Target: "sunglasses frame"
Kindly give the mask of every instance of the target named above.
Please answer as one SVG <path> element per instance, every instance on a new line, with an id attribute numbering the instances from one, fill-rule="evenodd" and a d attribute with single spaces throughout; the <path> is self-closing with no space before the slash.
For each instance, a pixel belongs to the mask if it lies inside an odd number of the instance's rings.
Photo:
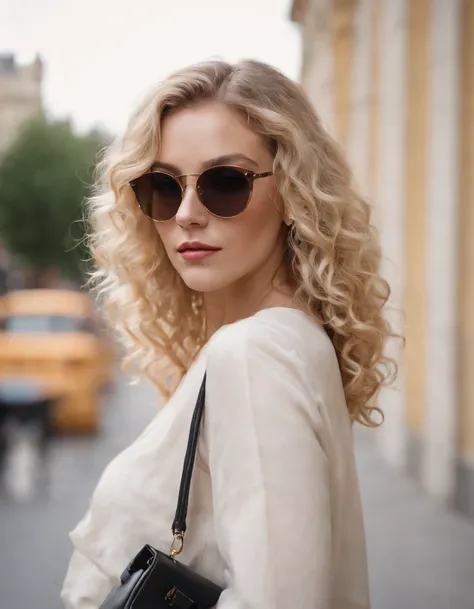
<path id="1" fill-rule="evenodd" d="M 175 218 L 183 201 L 187 185 L 182 183 L 182 178 L 196 177 L 196 190 L 199 201 L 212 216 L 222 219 L 232 219 L 243 213 L 248 206 L 253 193 L 253 185 L 255 180 L 275 175 L 273 172 L 265 172 L 257 173 L 239 166 L 229 165 L 215 165 L 217 166 L 209 167 L 200 173 L 196 174 L 183 174 L 176 176 L 165 170 L 148 171 L 130 182 L 129 184 L 133 191 L 138 205 L 143 214 L 157 224 L 171 221 Z M 210 211 L 201 199 L 199 185 L 199 180 L 204 173 L 218 168 L 231 169 L 237 170 L 246 178 L 249 189 L 248 197 L 244 207 L 241 212 L 232 216 L 221 216 Z M 176 212 L 171 218 L 164 220 L 158 220 L 153 218 L 146 213 L 141 205 L 135 190 L 136 182 L 142 177 L 146 175 L 151 175 L 156 173 L 163 174 L 174 180 L 179 186 L 181 190 L 181 200 Z"/>

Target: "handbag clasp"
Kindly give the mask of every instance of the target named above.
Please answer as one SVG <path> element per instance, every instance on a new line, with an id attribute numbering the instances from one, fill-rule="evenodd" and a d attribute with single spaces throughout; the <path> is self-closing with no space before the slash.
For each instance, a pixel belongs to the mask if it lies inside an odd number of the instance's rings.
<path id="1" fill-rule="evenodd" d="M 181 553 L 183 549 L 184 545 L 184 533 L 179 531 L 174 531 L 173 540 L 170 547 L 170 556 L 173 558 Z"/>

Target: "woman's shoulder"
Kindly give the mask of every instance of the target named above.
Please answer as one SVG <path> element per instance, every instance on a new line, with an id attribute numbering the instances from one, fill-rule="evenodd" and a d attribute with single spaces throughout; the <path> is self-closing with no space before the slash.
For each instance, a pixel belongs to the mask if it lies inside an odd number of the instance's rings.
<path id="1" fill-rule="evenodd" d="M 236 416 L 229 404 L 235 403 L 237 409 L 242 401 L 248 400 L 253 408 L 260 409 L 268 414 L 282 407 L 284 411 L 305 412 L 315 424 L 320 425 L 322 411 L 331 410 L 331 417 L 340 416 L 346 420 L 348 416 L 339 364 L 334 347 L 324 328 L 314 319 L 302 311 L 288 308 L 263 309 L 253 316 L 223 327 L 213 335 L 206 347 L 207 384 L 211 417 L 214 406 L 219 413 L 219 418 L 232 419 Z M 223 402 L 229 405 L 224 409 L 220 408 Z M 272 409 L 267 409 L 268 402 L 272 402 Z"/>
<path id="2" fill-rule="evenodd" d="M 210 339 L 206 349 L 208 358 L 212 357 L 219 358 L 223 357 L 237 359 L 243 355 L 257 354 L 271 358 L 278 356 L 296 356 L 303 361 L 310 359 L 314 365 L 319 360 L 331 360 L 336 357 L 332 344 L 324 328 L 313 318 L 302 310 L 286 307 L 275 307 L 260 310 L 252 316 L 222 327 Z"/>

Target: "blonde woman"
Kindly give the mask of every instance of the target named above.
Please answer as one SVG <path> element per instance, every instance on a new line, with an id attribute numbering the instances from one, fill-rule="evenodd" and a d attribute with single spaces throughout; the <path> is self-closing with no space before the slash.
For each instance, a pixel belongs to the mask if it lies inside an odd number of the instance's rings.
<path id="1" fill-rule="evenodd" d="M 207 372 L 206 401 L 189 504 L 188 529 L 180 561 L 223 588 L 217 609 L 365 609 L 370 607 L 365 542 L 353 448 L 352 423 L 376 426 L 374 397 L 392 373 L 382 351 L 391 331 L 381 312 L 390 290 L 379 274 L 380 249 L 367 202 L 354 190 L 346 159 L 320 122 L 301 88 L 276 70 L 253 60 L 233 65 L 218 61 L 191 66 L 169 77 L 150 94 L 132 118 L 124 136 L 106 155 L 96 195 L 89 201 L 92 226 L 91 245 L 97 261 L 96 280 L 112 325 L 121 330 L 129 352 L 127 366 L 144 372 L 168 398 L 166 404 L 142 435 L 107 467 L 92 498 L 88 513 L 71 534 L 75 549 L 61 595 L 67 609 L 97 609 L 129 561 L 145 543 L 167 552 L 191 417 L 203 376 Z"/>

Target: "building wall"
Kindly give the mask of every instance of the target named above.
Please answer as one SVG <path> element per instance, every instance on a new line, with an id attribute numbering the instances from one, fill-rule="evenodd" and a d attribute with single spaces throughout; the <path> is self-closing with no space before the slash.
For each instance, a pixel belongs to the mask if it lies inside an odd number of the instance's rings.
<path id="1" fill-rule="evenodd" d="M 378 220 L 383 251 L 382 271 L 390 285 L 392 293 L 386 311 L 392 326 L 397 334 L 404 334 L 403 302 L 405 289 L 404 274 L 405 221 L 404 198 L 406 131 L 404 127 L 406 122 L 406 107 L 403 101 L 406 94 L 406 22 L 407 0 L 381 0 L 379 14 L 380 40 L 384 42 L 379 50 L 379 89 L 377 95 L 379 101 L 377 139 L 378 162 L 374 195 L 375 206 L 379 209 Z M 391 340 L 386 351 L 399 362 L 399 375 L 393 386 L 381 392 L 380 401 L 385 413 L 385 424 L 381 427 L 378 438 L 381 452 L 391 464 L 400 468 L 405 467 L 406 457 L 405 449 L 406 431 L 404 424 L 404 362 L 400 355 L 401 341 Z"/>
<path id="2" fill-rule="evenodd" d="M 301 81 L 312 99 L 318 99 L 317 109 L 322 122 L 327 128 L 332 129 L 334 125 L 333 98 L 333 59 L 331 45 L 331 36 L 332 0 L 323 0 L 313 3 L 304 1 L 300 4 L 305 5 L 304 16 L 302 23 L 303 39 L 312 40 L 312 43 L 303 45 L 303 53 Z"/>
<path id="3" fill-rule="evenodd" d="M 18 66 L 13 55 L 0 55 L 0 156 L 16 138 L 22 124 L 31 118 L 40 114 L 42 110 L 42 93 L 41 89 L 42 77 L 42 63 L 38 57 L 31 65 Z"/>
<path id="4" fill-rule="evenodd" d="M 458 330 L 459 360 L 458 376 L 459 388 L 459 410 L 457 424 L 457 439 L 459 447 L 457 466 L 456 504 L 460 509 L 474 516 L 474 334 L 474 170 L 474 3 L 470 0 L 463 0 L 460 9 L 460 74 L 461 92 L 459 101 L 459 244 L 458 306 L 459 320 Z"/>
<path id="5" fill-rule="evenodd" d="M 368 156 L 369 170 L 368 168 L 369 181 L 367 187 L 368 193 L 374 198 L 376 194 L 376 189 L 377 179 L 379 172 L 379 151 L 378 147 L 379 139 L 380 109 L 380 81 L 381 75 L 380 62 L 380 54 L 378 50 L 381 44 L 381 6 L 380 2 L 374 0 L 370 0 L 370 15 L 368 18 L 369 23 L 367 27 L 370 33 L 371 44 L 370 47 L 370 69 L 369 92 L 369 105 L 368 109 L 369 117 L 369 151 Z M 379 215 L 375 207 L 375 215 L 379 221 Z"/>
<path id="6" fill-rule="evenodd" d="M 331 49 L 333 59 L 333 91 L 335 127 L 340 141 L 347 147 L 348 143 L 349 130 L 352 116 L 352 59 L 355 46 L 355 16 L 356 0 L 333 0 L 334 4 L 330 19 Z"/>
<path id="7" fill-rule="evenodd" d="M 346 148 L 354 166 L 356 178 L 374 202 L 374 218 L 380 228 L 385 262 L 382 270 L 394 289 L 388 313 L 397 329 L 402 329 L 406 339 L 397 386 L 381 394 L 381 405 L 388 417 L 378 436 L 381 451 L 390 462 L 417 477 L 429 494 L 474 516 L 474 324 L 474 161 L 474 2 L 466 0 L 294 0 L 293 17 L 302 24 L 303 49 L 302 81 L 315 105 L 319 109 L 321 76 L 318 61 L 309 61 L 324 38 L 325 64 L 333 66 L 330 80 L 326 80 L 326 114 L 332 117 L 331 130 Z M 313 19 L 324 6 L 325 21 L 318 24 Z"/>
<path id="8" fill-rule="evenodd" d="M 407 451 L 407 464 L 411 473 L 421 477 L 422 438 L 425 415 L 426 378 L 425 373 L 427 289 L 426 282 L 426 233 L 428 153 L 429 66 L 430 60 L 432 9 L 432 0 L 421 0 L 417 2 L 410 2 L 408 8 L 408 53 L 407 62 L 408 74 L 407 97 L 407 137 L 405 203 L 406 217 L 410 219 L 406 224 L 406 254 L 405 265 L 406 285 L 405 308 L 407 320 L 405 333 L 407 339 L 405 353 L 407 390 L 406 395 L 406 419 L 408 428 Z"/>
<path id="9" fill-rule="evenodd" d="M 429 109 L 428 114 L 428 189 L 426 223 L 426 272 L 427 284 L 426 333 L 426 373 L 428 380 L 426 387 L 423 463 L 422 476 L 425 487 L 433 494 L 441 498 L 452 498 L 454 490 L 456 443 L 456 419 L 460 405 L 456 375 L 457 359 L 457 290 L 459 247 L 458 232 L 459 187 L 458 182 L 458 102 L 460 93 L 459 72 L 459 29 L 460 23 L 459 0 L 433 0 L 431 25 Z"/>
<path id="10" fill-rule="evenodd" d="M 372 46 L 375 44 L 374 33 L 372 26 L 373 12 L 372 0 L 363 0 L 353 3 L 354 18 L 350 51 L 353 55 L 353 64 L 348 60 L 348 81 L 350 86 L 348 92 L 348 112 L 349 116 L 348 127 L 347 148 L 353 163 L 356 180 L 362 191 L 372 195 L 373 189 L 373 184 L 371 180 L 371 135 L 370 124 L 372 108 L 372 71 L 376 69 L 373 60 Z"/>

